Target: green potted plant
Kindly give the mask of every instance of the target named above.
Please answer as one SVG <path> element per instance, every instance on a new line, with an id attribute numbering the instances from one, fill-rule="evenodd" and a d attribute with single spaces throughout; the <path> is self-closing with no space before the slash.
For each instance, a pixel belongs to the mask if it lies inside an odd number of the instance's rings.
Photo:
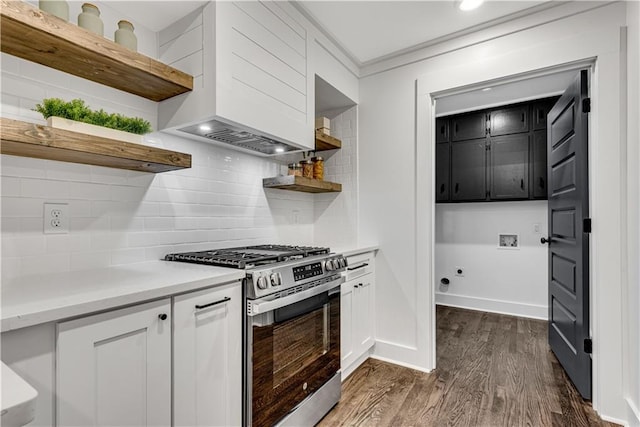
<path id="1" fill-rule="evenodd" d="M 58 98 L 48 98 L 43 100 L 41 104 L 37 104 L 35 110 L 43 115 L 49 126 L 81 133 L 140 144 L 142 140 L 142 135 L 151 131 L 151 126 L 149 122 L 141 118 L 129 117 L 119 114 L 108 113 L 101 109 L 96 111 L 90 109 L 82 99 L 74 99 L 68 102 Z"/>

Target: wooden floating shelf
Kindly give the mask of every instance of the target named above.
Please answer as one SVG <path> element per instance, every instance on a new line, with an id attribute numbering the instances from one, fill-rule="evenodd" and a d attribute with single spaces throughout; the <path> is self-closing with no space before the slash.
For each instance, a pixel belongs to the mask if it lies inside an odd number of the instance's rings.
<path id="1" fill-rule="evenodd" d="M 315 151 L 323 151 L 335 149 L 340 149 L 342 144 L 340 139 L 325 134 L 319 131 L 315 131 Z"/>
<path id="2" fill-rule="evenodd" d="M 1 134 L 0 152 L 4 154 L 101 166 L 138 171 L 158 173 L 191 167 L 191 155 L 139 144 L 98 137 L 51 127 L 4 118 L 0 118 Z"/>
<path id="3" fill-rule="evenodd" d="M 312 179 L 299 176 L 288 175 L 269 178 L 263 178 L 263 188 L 274 188 L 300 192 L 315 193 L 342 192 L 342 184 Z"/>
<path id="4" fill-rule="evenodd" d="M 0 45 L 3 52 L 65 72 L 155 101 L 160 101 L 193 90 L 193 77 L 183 72 L 151 58 L 123 47 L 109 40 L 40 10 L 23 1 L 1 0 L 0 5 Z"/>

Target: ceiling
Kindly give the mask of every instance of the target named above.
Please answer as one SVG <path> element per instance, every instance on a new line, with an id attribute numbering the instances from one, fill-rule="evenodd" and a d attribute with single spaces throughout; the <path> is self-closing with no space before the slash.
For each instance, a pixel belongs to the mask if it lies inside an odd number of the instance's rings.
<path id="1" fill-rule="evenodd" d="M 477 9 L 467 12 L 459 11 L 456 0 L 398 1 L 328 1 L 302 0 L 296 4 L 311 18 L 359 64 L 368 63 L 399 52 L 426 45 L 488 26 L 542 9 L 554 6 L 551 1 L 518 1 L 488 0 Z"/>
<path id="2" fill-rule="evenodd" d="M 427 45 L 486 27 L 562 3 L 554 0 L 487 0 L 477 9 L 465 13 L 458 9 L 456 0 L 381 1 L 377 0 L 298 0 L 293 3 L 311 19 L 359 65 L 372 62 L 394 54 Z M 202 0 L 163 1 L 153 2 L 154 7 L 150 9 L 150 0 L 130 0 L 126 1 L 109 1 L 109 6 L 156 33 L 206 3 Z"/>

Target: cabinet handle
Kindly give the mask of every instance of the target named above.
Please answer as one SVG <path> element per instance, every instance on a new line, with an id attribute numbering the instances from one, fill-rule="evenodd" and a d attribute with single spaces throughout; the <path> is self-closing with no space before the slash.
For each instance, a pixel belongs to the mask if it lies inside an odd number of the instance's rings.
<path id="1" fill-rule="evenodd" d="M 364 263 L 360 265 L 355 267 L 348 267 L 347 270 L 350 271 L 356 270 L 362 268 L 363 268 L 369 265 L 368 263 Z"/>
<path id="2" fill-rule="evenodd" d="M 523 191 L 524 189 L 524 181 L 525 180 L 521 179 L 521 184 L 520 186 Z"/>
<path id="3" fill-rule="evenodd" d="M 524 124 L 525 120 L 525 113 L 523 113 L 525 112 L 521 113 L 521 122 L 523 122 Z"/>
<path id="4" fill-rule="evenodd" d="M 359 287 L 357 286 L 359 285 L 355 284 L 353 285 L 354 289 L 357 289 Z"/>
<path id="5" fill-rule="evenodd" d="M 459 188 L 459 183 L 456 183 L 455 186 L 455 192 L 457 195 Z"/>
<path id="6" fill-rule="evenodd" d="M 441 127 L 441 135 L 443 135 L 444 137 L 445 133 L 445 127 L 443 124 Z"/>
<path id="7" fill-rule="evenodd" d="M 456 123 L 455 126 L 455 132 L 457 135 L 458 131 L 458 123 Z"/>
<path id="8" fill-rule="evenodd" d="M 358 286 L 359 287 L 363 287 L 363 283 L 359 283 Z"/>
<path id="9" fill-rule="evenodd" d="M 195 308 L 199 310 L 202 309 L 210 307 L 216 305 L 224 303 L 230 301 L 231 299 L 230 297 L 226 297 L 222 299 L 218 301 L 217 301 L 202 305 L 195 305 Z"/>
<path id="10" fill-rule="evenodd" d="M 163 321 L 167 319 L 167 314 L 163 313 L 158 315 L 158 318 Z"/>
<path id="11" fill-rule="evenodd" d="M 543 189 L 545 188 L 545 185 L 544 180 L 541 176 L 539 179 L 539 187 Z"/>
<path id="12" fill-rule="evenodd" d="M 445 189 L 445 185 L 443 184 L 441 184 L 440 191 L 441 194 L 444 193 Z"/>

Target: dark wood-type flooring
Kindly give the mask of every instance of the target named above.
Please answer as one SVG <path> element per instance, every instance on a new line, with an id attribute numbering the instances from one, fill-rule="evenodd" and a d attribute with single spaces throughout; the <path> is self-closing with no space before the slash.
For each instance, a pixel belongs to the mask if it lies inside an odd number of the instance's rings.
<path id="1" fill-rule="evenodd" d="M 373 359 L 366 361 L 343 384 L 343 393 L 340 403 L 318 424 L 322 427 L 347 425 L 353 426 L 616 426 L 600 419 L 587 401 L 583 401 L 567 377 L 547 344 L 547 322 L 510 316 L 437 306 L 437 369 L 431 373 L 425 373 Z"/>

